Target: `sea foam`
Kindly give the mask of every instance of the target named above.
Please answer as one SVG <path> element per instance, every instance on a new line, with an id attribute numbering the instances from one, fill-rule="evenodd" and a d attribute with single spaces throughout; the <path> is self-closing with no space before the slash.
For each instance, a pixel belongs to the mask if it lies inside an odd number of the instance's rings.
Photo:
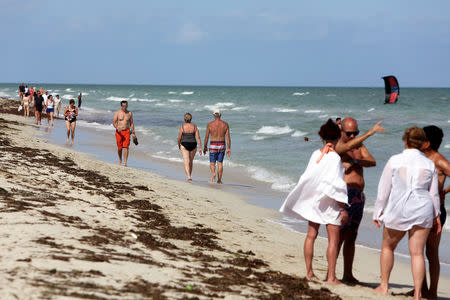
<path id="1" fill-rule="evenodd" d="M 280 175 L 260 167 L 252 166 L 248 166 L 247 170 L 251 177 L 259 181 L 271 183 L 271 188 L 275 190 L 287 192 L 291 190 L 295 186 L 295 182 L 290 179 L 289 177 Z"/>
<path id="2" fill-rule="evenodd" d="M 204 108 L 212 111 L 216 109 L 228 109 L 233 106 L 236 105 L 232 102 L 219 102 L 212 105 L 205 105 Z"/>
<path id="3" fill-rule="evenodd" d="M 291 95 L 298 96 L 310 95 L 309 94 L 309 92 L 295 92 Z"/>
<path id="4" fill-rule="evenodd" d="M 185 91 L 180 94 L 185 95 L 191 95 L 195 93 L 192 91 Z"/>
<path id="5" fill-rule="evenodd" d="M 111 97 L 107 97 L 106 100 L 115 101 L 123 101 L 126 99 L 123 97 L 109 96 Z"/>
<path id="6" fill-rule="evenodd" d="M 276 112 L 288 113 L 289 112 L 295 112 L 299 111 L 297 109 L 281 108 L 273 108 L 272 110 Z"/>
<path id="7" fill-rule="evenodd" d="M 293 131 L 288 125 L 287 125 L 283 127 L 275 126 L 263 126 L 256 132 L 257 134 L 276 135 L 280 135 L 287 134 Z"/>
<path id="8" fill-rule="evenodd" d="M 294 137 L 298 137 L 305 136 L 307 133 L 308 132 L 296 131 L 290 136 Z"/>

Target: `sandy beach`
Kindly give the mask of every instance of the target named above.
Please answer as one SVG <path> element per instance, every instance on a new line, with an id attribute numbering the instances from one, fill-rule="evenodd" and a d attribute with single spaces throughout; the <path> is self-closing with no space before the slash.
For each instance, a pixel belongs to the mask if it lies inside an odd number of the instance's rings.
<path id="1" fill-rule="evenodd" d="M 306 281 L 303 253 L 304 234 L 288 230 L 271 220 L 279 216 L 275 211 L 251 205 L 234 194 L 170 179 L 160 175 L 100 161 L 70 148 L 49 144 L 39 137 L 36 127 L 17 114 L 17 101 L 1 99 L 0 130 L 1 165 L 0 187 L 1 211 L 0 217 L 1 255 L 0 287 L 1 299 L 271 299 L 411 299 L 401 294 L 413 289 L 410 264 L 397 260 L 391 275 L 391 295 L 381 296 L 374 293 L 373 289 L 379 282 L 379 251 L 358 246 L 355 261 L 355 275 L 363 284 L 354 286 L 327 286 L 322 281 Z M 317 239 L 315 250 L 314 268 L 320 279 L 324 279 L 327 266 L 325 251 L 327 243 L 326 239 Z M 450 278 L 441 277 L 438 292 L 440 299 L 450 299 Z M 338 277 L 342 277 L 342 258 L 338 262 Z"/>

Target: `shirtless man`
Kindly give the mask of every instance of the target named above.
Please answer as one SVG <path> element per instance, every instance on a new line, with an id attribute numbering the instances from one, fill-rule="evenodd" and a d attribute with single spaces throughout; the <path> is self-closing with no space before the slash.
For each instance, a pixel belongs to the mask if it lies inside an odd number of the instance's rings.
<path id="1" fill-rule="evenodd" d="M 127 110 L 128 105 L 128 101 L 121 101 L 121 109 L 115 112 L 113 120 L 113 125 L 116 129 L 116 139 L 118 150 L 119 161 L 118 164 L 121 165 L 122 163 L 122 151 L 123 155 L 124 166 L 127 166 L 127 161 L 129 152 L 130 138 L 130 133 L 132 132 L 133 137 L 136 137 L 132 114 L 133 113 Z"/>
<path id="2" fill-rule="evenodd" d="M 365 196 L 363 192 L 364 186 L 363 167 L 373 167 L 377 164 L 373 157 L 362 143 L 365 139 L 376 132 L 383 132 L 384 128 L 379 126 L 381 121 L 365 134 L 357 138 L 359 132 L 358 125 L 355 119 L 348 117 L 343 119 L 340 125 L 342 132 L 341 137 L 336 147 L 336 151 L 341 157 L 342 163 L 345 169 L 344 180 L 347 184 L 348 203 L 351 205 L 345 208 L 348 213 L 348 220 L 346 224 L 341 227 L 340 233 L 339 250 L 343 244 L 344 269 L 342 281 L 349 283 L 358 283 L 358 280 L 353 276 L 352 271 L 355 249 L 355 245 L 358 229 L 362 218 L 365 201 Z"/>
<path id="3" fill-rule="evenodd" d="M 426 156 L 434 162 L 438 177 L 438 187 L 441 204 L 441 212 L 440 219 L 442 228 L 446 220 L 445 197 L 445 193 L 448 189 L 444 190 L 445 181 L 447 176 L 450 176 L 450 162 L 441 154 L 438 151 L 443 138 L 443 133 L 442 129 L 436 126 L 427 126 L 423 128 L 426 134 L 429 143 L 428 147 L 424 151 Z M 427 288 L 426 275 L 424 279 L 422 289 L 422 295 L 427 298 L 432 299 L 437 299 L 437 291 L 440 272 L 439 251 L 439 247 L 442 231 L 437 234 L 435 230 L 432 230 L 428 237 L 426 247 L 426 255 L 429 263 L 430 283 L 429 289 Z"/>
<path id="4" fill-rule="evenodd" d="M 214 182 L 216 177 L 216 161 L 217 163 L 217 183 L 222 184 L 223 164 L 223 160 L 226 147 L 226 153 L 230 158 L 231 152 L 231 142 L 229 128 L 228 123 L 221 120 L 221 113 L 219 109 L 215 109 L 213 113 L 215 120 L 209 123 L 208 123 L 205 136 L 204 143 L 204 152 L 206 154 L 209 137 L 211 134 L 210 155 L 210 168 L 212 175 L 211 182 Z M 224 142 L 226 137 L 226 143 Z"/>

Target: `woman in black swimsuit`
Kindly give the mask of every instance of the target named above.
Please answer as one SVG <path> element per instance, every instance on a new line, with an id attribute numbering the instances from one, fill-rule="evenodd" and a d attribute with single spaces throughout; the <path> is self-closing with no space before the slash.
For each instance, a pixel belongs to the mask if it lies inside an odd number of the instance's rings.
<path id="1" fill-rule="evenodd" d="M 202 147 L 199 132 L 197 127 L 195 124 L 191 123 L 192 117 L 191 113 L 186 113 L 184 116 L 185 125 L 184 123 L 180 128 L 178 138 L 178 146 L 182 153 L 183 158 L 184 162 L 184 166 L 187 177 L 187 181 L 192 181 L 191 177 L 193 166 L 193 160 L 195 156 L 196 152 L 197 146 L 199 146 L 199 154 L 202 155 Z"/>
<path id="2" fill-rule="evenodd" d="M 70 99 L 69 104 L 65 109 L 64 113 L 66 126 L 67 128 L 67 144 L 69 141 L 69 137 L 71 133 L 72 143 L 73 145 L 74 141 L 74 137 L 76 124 L 76 118 L 78 115 L 78 109 L 75 105 L 75 101 L 74 99 Z"/>

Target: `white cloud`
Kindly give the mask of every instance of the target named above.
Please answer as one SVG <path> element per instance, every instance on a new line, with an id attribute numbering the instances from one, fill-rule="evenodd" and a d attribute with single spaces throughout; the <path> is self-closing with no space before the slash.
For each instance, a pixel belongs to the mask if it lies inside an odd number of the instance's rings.
<path id="1" fill-rule="evenodd" d="M 183 25 L 179 31 L 177 35 L 177 42 L 183 44 L 189 44 L 201 41 L 207 37 L 207 33 L 203 31 L 196 25 L 191 22 L 188 22 Z"/>

